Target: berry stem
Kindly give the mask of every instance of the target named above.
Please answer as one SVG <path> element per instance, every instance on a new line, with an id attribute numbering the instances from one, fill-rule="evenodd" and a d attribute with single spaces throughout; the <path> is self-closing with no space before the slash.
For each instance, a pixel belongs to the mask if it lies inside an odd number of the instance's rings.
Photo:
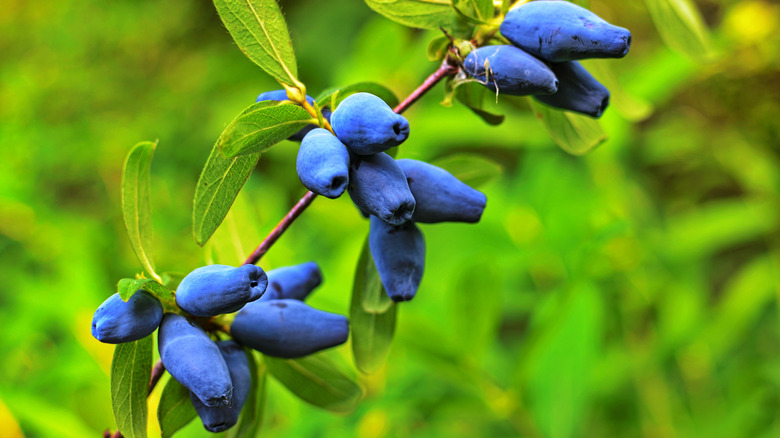
<path id="1" fill-rule="evenodd" d="M 445 59 L 437 70 L 426 78 L 422 84 L 418 87 L 397 106 L 392 110 L 397 113 L 401 114 L 424 95 L 428 91 L 436 85 L 441 80 L 445 77 L 456 74 L 457 67 L 451 64 L 448 57 L 445 57 Z"/>

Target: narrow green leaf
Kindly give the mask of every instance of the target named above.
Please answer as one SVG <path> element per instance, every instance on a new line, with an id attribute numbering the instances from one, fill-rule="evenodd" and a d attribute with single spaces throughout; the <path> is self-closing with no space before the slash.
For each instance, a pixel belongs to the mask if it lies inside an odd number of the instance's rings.
<path id="1" fill-rule="evenodd" d="M 504 120 L 506 116 L 493 114 L 484 109 L 486 96 L 491 96 L 495 99 L 495 94 L 482 85 L 476 82 L 466 82 L 455 85 L 455 98 L 461 103 L 467 107 L 484 121 L 490 125 L 500 125 Z"/>
<path id="2" fill-rule="evenodd" d="M 213 147 L 201 174 L 196 188 L 193 206 L 193 235 L 198 245 L 203 246 L 213 234 L 224 219 L 239 192 L 249 177 L 260 157 L 260 153 L 245 155 L 232 158 L 224 158 L 219 151 L 219 143 Z"/>
<path id="3" fill-rule="evenodd" d="M 294 134 L 307 125 L 316 121 L 305 109 L 292 103 L 286 103 L 271 101 L 262 101 L 252 105 L 246 109 L 233 120 L 222 133 L 218 141 L 220 152 L 226 157 L 230 158 L 242 155 L 261 153 L 281 141 Z"/>
<path id="4" fill-rule="evenodd" d="M 337 369 L 333 363 L 321 354 L 316 354 L 297 359 L 282 359 L 265 356 L 265 361 L 269 372 L 293 393 L 303 400 L 313 405 L 335 412 L 350 412 L 355 408 L 362 396 L 362 390 L 355 382 Z"/>
<path id="5" fill-rule="evenodd" d="M 152 156 L 157 144 L 156 142 L 141 142 L 134 146 L 126 158 L 122 179 L 122 205 L 124 222 L 129 236 L 131 245 L 139 260 L 151 277 L 159 281 L 160 277 L 155 273 L 154 262 L 151 254 L 152 242 L 150 191 L 150 169 Z"/>
<path id="6" fill-rule="evenodd" d="M 406 26 L 418 28 L 435 30 L 441 27 L 448 27 L 455 19 L 456 12 L 452 5 L 450 0 L 365 0 L 367 5 L 372 9 L 382 15 L 390 19 Z"/>
<path id="7" fill-rule="evenodd" d="M 492 0 L 452 0 L 453 6 L 463 15 L 479 23 L 486 23 L 493 18 L 494 8 Z"/>
<path id="8" fill-rule="evenodd" d="M 449 172 L 461 181 L 470 186 L 476 188 L 485 184 L 500 176 L 503 172 L 503 167 L 499 164 L 479 154 L 457 153 L 443 157 L 438 158 L 431 163 Z"/>
<path id="9" fill-rule="evenodd" d="M 126 438 L 145 438 L 147 434 L 147 416 L 148 412 L 147 395 L 152 366 L 152 340 L 151 335 L 137 341 L 120 344 L 116 346 L 111 366 L 111 395 L 114 417 L 119 430 Z"/>
<path id="10" fill-rule="evenodd" d="M 285 20 L 275 0 L 214 0 L 215 6 L 223 22 L 238 46 L 247 57 L 258 65 L 281 84 L 303 88 L 297 78 L 297 68 L 295 56 Z"/>
<path id="11" fill-rule="evenodd" d="M 165 301 L 173 299 L 173 291 L 151 279 L 142 278 L 138 279 L 124 278 L 117 283 L 117 290 L 122 300 L 127 301 L 137 290 L 142 289 L 151 293 L 160 299 Z"/>
<path id="12" fill-rule="evenodd" d="M 651 17 L 657 30 L 664 41 L 669 47 L 699 62 L 705 62 L 711 60 L 713 53 L 711 47 L 709 32 L 695 3 L 690 0 L 645 0 Z"/>
<path id="13" fill-rule="evenodd" d="M 380 280 L 368 247 L 368 239 L 364 245 L 357 265 L 351 301 L 350 314 L 350 322 L 353 353 L 357 367 L 364 373 L 372 373 L 379 369 L 385 361 L 393 338 L 395 326 L 397 306 L 389 298 Z"/>
<path id="14" fill-rule="evenodd" d="M 529 98 L 534 113 L 541 121 L 555 142 L 565 151 L 574 155 L 584 155 L 605 141 L 607 138 L 598 121 L 589 117 L 576 114 L 566 111 L 556 110 Z"/>
<path id="15" fill-rule="evenodd" d="M 197 415 L 190 398 L 190 391 L 175 379 L 171 377 L 167 383 L 163 390 L 158 408 L 157 415 L 162 438 L 166 438 L 170 437 L 178 430 L 190 423 Z"/>
<path id="16" fill-rule="evenodd" d="M 450 43 L 450 39 L 445 36 L 440 36 L 430 41 L 428 45 L 426 50 L 427 56 L 430 61 L 441 61 L 447 53 L 449 48 Z"/>
<path id="17" fill-rule="evenodd" d="M 252 382 L 252 387 L 246 402 L 241 412 L 237 425 L 227 431 L 226 437 L 230 438 L 254 438 L 262 425 L 263 419 L 263 412 L 265 404 L 266 388 L 266 367 L 264 363 L 257 363 L 254 355 L 250 350 L 246 350 L 250 365 L 250 372 L 253 377 Z"/>
<path id="18" fill-rule="evenodd" d="M 399 101 L 395 94 L 391 90 L 380 84 L 372 82 L 361 82 L 342 87 L 333 87 L 322 92 L 316 99 L 317 104 L 321 107 L 329 106 L 333 111 L 347 96 L 360 92 L 365 92 L 373 94 L 379 97 L 387 103 L 390 107 L 394 107 L 398 105 Z"/>
<path id="19" fill-rule="evenodd" d="M 353 297 L 357 295 L 361 297 L 361 306 L 364 311 L 372 313 L 384 313 L 388 311 L 394 303 L 389 297 L 384 289 L 369 248 L 368 238 L 366 238 L 356 267 L 355 279 L 353 286 Z M 376 292 L 381 290 L 381 294 Z"/>

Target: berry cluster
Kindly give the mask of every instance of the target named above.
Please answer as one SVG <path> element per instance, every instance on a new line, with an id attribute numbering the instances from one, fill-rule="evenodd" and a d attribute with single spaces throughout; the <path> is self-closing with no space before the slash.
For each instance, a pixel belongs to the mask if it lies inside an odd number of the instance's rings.
<path id="1" fill-rule="evenodd" d="M 423 274 L 425 251 L 423 235 L 414 223 L 461 222 L 478 223 L 486 204 L 485 195 L 463 183 L 446 171 L 430 164 L 410 159 L 395 160 L 385 151 L 404 142 L 409 136 L 409 125 L 406 119 L 392 110 L 380 97 L 367 93 L 357 93 L 347 97 L 332 113 L 328 112 L 334 135 L 324 128 L 308 129 L 301 143 L 296 165 L 299 178 L 305 187 L 315 193 L 332 199 L 339 197 L 346 191 L 360 211 L 370 219 L 369 246 L 382 283 L 389 297 L 397 302 L 410 300 L 415 296 Z M 260 94 L 259 98 L 281 97 L 282 90 Z"/>
<path id="2" fill-rule="evenodd" d="M 513 44 L 481 47 L 468 54 L 464 63 L 465 71 L 493 91 L 510 95 L 533 95 L 535 99 L 556 108 L 572 111 L 599 118 L 608 105 L 610 94 L 577 60 L 593 58 L 621 58 L 627 54 L 631 43 L 631 35 L 628 30 L 610 24 L 588 10 L 567 1 L 533 1 L 510 10 L 500 26 L 501 34 Z"/>
<path id="3" fill-rule="evenodd" d="M 347 339 L 349 330 L 347 317 L 314 309 L 302 302 L 323 280 L 317 264 L 311 262 L 265 272 L 254 264 L 235 267 L 220 265 L 205 266 L 194 270 L 183 279 L 176 292 L 176 304 L 181 311 L 165 313 L 159 299 L 140 289 L 125 303 L 117 293 L 108 299 L 95 311 L 91 334 L 101 342 L 112 343 L 130 342 L 146 337 L 159 327 L 158 344 L 161 361 L 173 378 L 190 390 L 190 398 L 206 429 L 213 432 L 223 431 L 234 425 L 248 396 L 252 380 L 247 355 L 242 347 L 249 347 L 269 356 L 288 358 L 297 358 L 344 343 Z M 234 339 L 215 341 L 193 318 L 206 318 L 237 311 L 229 330 Z"/>

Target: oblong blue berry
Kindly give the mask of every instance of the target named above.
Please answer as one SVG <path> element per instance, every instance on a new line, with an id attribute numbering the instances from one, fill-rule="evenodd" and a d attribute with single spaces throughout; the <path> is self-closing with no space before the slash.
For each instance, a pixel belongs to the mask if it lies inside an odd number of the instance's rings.
<path id="1" fill-rule="evenodd" d="M 204 330 L 183 316 L 175 314 L 167 313 L 163 318 L 158 335 L 158 347 L 162 363 L 170 374 L 180 383 L 191 391 L 207 406 L 226 406 L 231 403 L 233 387 L 228 368 L 219 349 L 214 341 L 210 339 Z"/>
<path id="2" fill-rule="evenodd" d="M 343 194 L 347 187 L 349 179 L 349 152 L 341 141 L 326 129 L 316 128 L 309 132 L 304 138 L 298 152 L 296 164 L 296 169 L 300 180 L 305 187 L 315 193 L 333 199 L 337 198 Z"/>
<path id="3" fill-rule="evenodd" d="M 143 338 L 154 332 L 160 324 L 163 317 L 163 307 L 157 298 L 145 291 L 139 290 L 132 295 L 127 302 L 123 301 L 117 293 L 111 296 L 102 303 L 94 313 L 91 330 L 92 335 L 101 342 L 115 344 L 135 341 Z"/>
<path id="4" fill-rule="evenodd" d="M 268 287 L 261 300 L 264 301 L 275 299 L 291 299 L 304 300 L 310 293 L 314 289 L 322 283 L 322 274 L 316 262 L 308 262 L 306 263 L 274 269 L 268 272 Z"/>
<path id="5" fill-rule="evenodd" d="M 407 183 L 406 177 L 394 159 L 385 153 L 377 153 L 379 154 L 366 156 L 352 155 L 350 165 L 350 182 L 348 191 L 353 202 L 364 214 L 373 215 L 392 225 L 399 225 L 410 220 L 414 211 L 416 203 Z"/>
<path id="6" fill-rule="evenodd" d="M 205 405 L 194 393 L 190 392 L 191 401 L 206 430 L 213 432 L 225 431 L 237 423 L 241 410 L 247 399 L 251 388 L 252 378 L 248 359 L 245 350 L 235 341 L 229 340 L 216 343 L 228 368 L 233 388 L 232 403 L 228 406 L 222 406 L 210 407 Z"/>
<path id="7" fill-rule="evenodd" d="M 467 185 L 445 170 L 433 165 L 420 161 L 409 159 L 396 160 L 406 176 L 410 190 L 416 201 L 416 207 L 411 221 L 425 223 L 450 222 L 460 222 L 475 223 L 479 221 L 486 205 L 486 196 L 481 192 Z"/>
<path id="8" fill-rule="evenodd" d="M 262 93 L 257 97 L 256 102 L 259 102 L 264 100 L 281 101 L 289 100 L 287 96 L 286 90 L 282 89 L 280 90 L 275 90 Z M 306 134 L 317 127 L 317 125 L 309 124 L 288 138 L 288 140 L 295 141 L 302 141 Z M 331 114 L 331 110 L 328 108 L 322 108 L 321 111 L 324 119 L 330 122 Z M 306 94 L 306 99 L 309 104 L 314 105 L 315 99 Z"/>
<path id="9" fill-rule="evenodd" d="M 371 217 L 369 239 L 369 247 L 382 283 L 389 297 L 394 301 L 398 302 L 411 300 L 416 294 L 423 275 L 425 258 L 425 242 L 422 234 L 412 221 L 399 226 L 389 225 L 375 217 Z"/>
<path id="10" fill-rule="evenodd" d="M 246 303 L 259 299 L 267 288 L 267 276 L 262 269 L 254 265 L 247 264 L 239 267 L 235 267 L 223 265 L 211 265 L 198 268 L 189 273 L 181 282 L 176 292 L 176 302 L 179 307 L 192 315 L 205 317 L 234 312 L 242 308 Z"/>
<path id="11" fill-rule="evenodd" d="M 510 45 L 495 45 L 481 47 L 469 53 L 464 62 L 466 72 L 492 91 L 497 91 L 501 94 L 520 96 L 538 94 L 551 94 L 557 91 L 557 79 L 551 70 L 541 61 L 520 49 Z"/>
<path id="12" fill-rule="evenodd" d="M 298 300 L 290 299 L 278 299 L 280 300 L 261 301 L 249 304 L 237 314 L 231 326 L 231 333 L 237 342 L 268 355 L 286 358 L 295 358 L 305 356 L 343 343 L 348 339 L 349 327 L 347 317 L 315 309 Z"/>
<path id="13" fill-rule="evenodd" d="M 588 10 L 567 1 L 532 1 L 510 10 L 500 26 L 501 34 L 521 49 L 548 62 L 560 62 L 592 58 L 622 58 L 628 53 L 631 42 L 631 33 L 626 29 L 612 25 Z"/>
<path id="14" fill-rule="evenodd" d="M 559 79 L 559 85 L 558 92 L 552 95 L 534 96 L 537 100 L 553 107 L 585 114 L 597 118 L 601 116 L 609 104 L 610 94 L 606 87 L 600 83 L 579 63 L 575 61 L 551 64 L 550 67 Z"/>
<path id="15" fill-rule="evenodd" d="M 355 93 L 343 100 L 332 114 L 331 123 L 334 131 L 340 140 L 354 153 L 361 155 L 370 155 L 380 153 L 405 141 L 409 135 L 409 123 L 404 117 L 394 112 L 381 98 L 369 93 Z"/>

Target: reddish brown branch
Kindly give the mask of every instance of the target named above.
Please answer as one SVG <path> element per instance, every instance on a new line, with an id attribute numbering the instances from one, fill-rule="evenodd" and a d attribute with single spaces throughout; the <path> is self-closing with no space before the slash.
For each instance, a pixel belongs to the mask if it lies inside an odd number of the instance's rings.
<path id="1" fill-rule="evenodd" d="M 448 58 L 445 58 L 440 67 L 435 72 L 428 76 L 422 84 L 418 87 L 403 101 L 399 105 L 395 107 L 393 111 L 400 114 L 422 97 L 425 93 L 435 86 L 439 81 L 445 77 L 456 74 L 457 68 L 450 63 Z"/>

